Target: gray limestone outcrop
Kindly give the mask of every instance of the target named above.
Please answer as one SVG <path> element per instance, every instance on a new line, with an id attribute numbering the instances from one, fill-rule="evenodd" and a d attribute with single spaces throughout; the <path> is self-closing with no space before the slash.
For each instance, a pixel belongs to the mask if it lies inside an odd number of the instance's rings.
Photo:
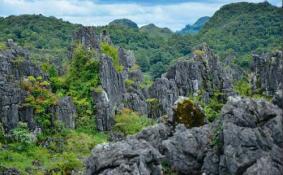
<path id="1" fill-rule="evenodd" d="M 237 97 L 234 98 L 230 97 L 228 102 L 224 106 L 222 110 L 220 119 L 212 123 L 189 129 L 183 125 L 179 125 L 175 128 L 161 123 L 145 129 L 136 135 L 132 136 L 125 140 L 96 147 L 87 161 L 87 173 L 106 174 L 135 174 L 135 171 L 155 174 L 163 174 L 160 171 L 160 161 L 166 161 L 174 172 L 181 175 L 192 174 L 196 174 L 223 175 L 227 174 L 236 175 L 240 174 L 281 175 L 283 171 L 283 121 L 282 110 L 276 106 L 268 102 L 261 100 L 254 100 Z M 144 167 L 144 155 L 150 152 L 153 153 L 148 158 L 149 162 Z M 141 162 L 137 164 L 136 157 Z M 139 165 L 142 165 L 143 171 Z"/>
<path id="2" fill-rule="evenodd" d="M 29 76 L 39 77 L 40 76 L 44 79 L 48 78 L 46 74 L 42 72 L 40 68 L 33 64 L 29 58 L 29 51 L 19 46 L 11 40 L 7 40 L 7 45 L 8 49 L 0 52 L 0 121 L 3 125 L 6 132 L 16 127 L 19 122 L 26 122 L 30 129 L 35 129 L 37 125 L 34 119 L 34 111 L 31 107 L 27 107 L 23 105 L 25 99 L 28 94 L 25 90 L 21 88 L 21 81 Z M 50 108 L 53 113 L 54 120 L 58 120 L 62 122 L 66 127 L 71 128 L 75 128 L 76 109 L 70 97 L 63 97 L 56 105 Z"/>
<path id="3" fill-rule="evenodd" d="M 101 88 L 102 89 L 98 89 L 93 92 L 93 98 L 95 102 L 96 112 L 96 124 L 97 130 L 102 131 L 110 130 L 112 127 L 114 123 L 114 111 L 112 105 L 108 96 L 106 92 Z"/>
<path id="4" fill-rule="evenodd" d="M 161 161 L 160 163 L 162 157 L 160 153 L 155 149 L 149 143 L 145 141 L 135 139 L 127 139 L 124 141 L 113 143 L 106 145 L 99 145 L 92 151 L 92 155 L 86 162 L 86 175 L 94 175 L 92 174 L 101 175 L 161 175 Z"/>
<path id="5" fill-rule="evenodd" d="M 59 100 L 56 107 L 56 115 L 58 120 L 63 123 L 66 128 L 75 128 L 75 120 L 77 117 L 77 113 L 76 108 L 73 102 L 71 97 L 67 96 L 64 97 L 60 99 Z"/>
<path id="6" fill-rule="evenodd" d="M 253 55 L 252 72 L 252 80 L 253 90 L 260 90 L 264 91 L 265 94 L 271 96 L 275 95 L 277 91 L 282 91 L 283 87 L 283 55 L 282 51 L 278 51 L 268 54 L 257 55 L 255 54 Z"/>
<path id="7" fill-rule="evenodd" d="M 175 65 L 171 67 L 165 75 L 161 78 L 156 80 L 153 84 L 149 89 L 150 98 L 155 98 L 159 100 L 161 108 L 157 109 L 159 111 L 154 113 L 165 115 L 166 114 L 172 117 L 172 111 L 171 107 L 178 98 L 178 96 L 192 96 L 201 95 L 204 102 L 208 103 L 210 98 L 215 92 L 219 92 L 223 94 L 223 98 L 225 99 L 232 94 L 232 88 L 231 77 L 227 71 L 222 68 L 222 65 L 219 61 L 218 57 L 213 54 L 212 50 L 205 44 L 195 48 L 195 51 L 191 59 L 177 61 Z"/>
<path id="8" fill-rule="evenodd" d="M 5 129 L 7 131 L 16 127 L 19 121 L 27 122 L 31 128 L 34 124 L 32 117 L 32 109 L 28 108 L 23 108 L 21 105 L 25 98 L 27 94 L 25 91 L 20 88 L 20 82 L 22 77 L 29 76 L 38 76 L 47 77 L 41 72 L 42 71 L 29 61 L 29 52 L 16 44 L 12 40 L 8 40 L 6 44 L 7 44 L 7 50 L 0 52 L 0 122 L 2 122 Z"/>

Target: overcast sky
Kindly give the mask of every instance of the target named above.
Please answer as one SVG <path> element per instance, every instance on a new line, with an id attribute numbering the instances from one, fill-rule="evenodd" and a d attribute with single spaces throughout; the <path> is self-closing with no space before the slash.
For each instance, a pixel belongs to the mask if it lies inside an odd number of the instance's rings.
<path id="1" fill-rule="evenodd" d="M 133 20 L 140 26 L 151 23 L 153 23 L 161 27 L 167 27 L 174 31 L 179 30 L 187 24 L 192 24 L 199 18 L 203 16 L 212 16 L 215 11 L 219 9 L 222 5 L 234 2 L 244 1 L 242 0 L 0 0 L 0 16 L 4 16 L 26 14 L 42 14 L 46 16 L 54 16 L 75 23 L 86 25 L 105 25 L 115 19 L 126 18 Z M 282 6 L 282 0 L 268 0 L 272 4 L 278 6 Z M 264 0 L 245 0 L 248 2 L 261 2 Z"/>

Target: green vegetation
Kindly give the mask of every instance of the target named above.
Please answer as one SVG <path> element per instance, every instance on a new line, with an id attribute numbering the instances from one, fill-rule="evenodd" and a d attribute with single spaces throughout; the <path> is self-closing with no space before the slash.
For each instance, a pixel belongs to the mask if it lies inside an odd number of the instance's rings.
<path id="1" fill-rule="evenodd" d="M 201 90 L 200 93 L 196 96 L 191 96 L 190 99 L 192 99 L 193 102 L 201 106 L 205 115 L 206 119 L 211 122 L 213 121 L 220 116 L 220 113 L 222 108 L 225 103 L 224 99 L 223 94 L 218 91 L 216 91 L 210 96 L 209 101 L 205 103 L 203 99 L 203 94 Z"/>
<path id="2" fill-rule="evenodd" d="M 118 49 L 111 45 L 107 43 L 101 43 L 100 45 L 102 53 L 106 54 L 108 56 L 112 59 L 113 63 L 113 65 L 116 71 L 119 72 L 123 71 L 123 67 L 124 66 L 120 65 L 119 60 Z"/>
<path id="3" fill-rule="evenodd" d="M 197 37 L 201 42 L 207 42 L 210 47 L 212 48 L 222 57 L 229 54 L 229 50 L 233 52 L 239 59 L 243 59 L 253 51 L 262 52 L 270 51 L 274 49 L 280 49 L 282 44 L 281 37 L 283 34 L 282 11 L 281 7 L 275 7 L 271 5 L 267 2 L 255 4 L 256 3 L 248 3 L 244 2 L 242 3 L 235 3 L 223 6 L 220 10 L 215 13 L 205 25 Z"/>
<path id="4" fill-rule="evenodd" d="M 218 126 L 214 129 L 212 137 L 211 144 L 213 146 L 217 149 L 220 149 L 221 147 L 221 141 L 220 137 L 221 137 L 220 135 L 223 129 L 223 125 L 219 123 L 218 122 Z"/>
<path id="5" fill-rule="evenodd" d="M 42 70 L 49 74 L 49 80 L 39 77 L 35 77 L 31 76 L 21 81 L 21 87 L 27 91 L 28 95 L 25 100 L 24 107 L 29 107 L 34 109 L 34 114 L 35 120 L 41 128 L 42 132 L 35 135 L 28 130 L 27 124 L 19 122 L 19 126 L 11 131 L 12 132 L 5 135 L 0 131 L 1 144 L 6 146 L 1 148 L 0 157 L 0 167 L 8 168 L 10 167 L 17 168 L 23 174 L 70 174 L 71 170 L 80 171 L 83 167 L 83 159 L 89 155 L 90 151 L 96 144 L 106 142 L 108 137 L 106 133 L 97 133 L 95 127 L 95 123 L 93 111 L 94 106 L 92 100 L 92 91 L 99 88 L 100 81 L 98 76 L 99 66 L 98 56 L 95 51 L 86 49 L 79 45 L 75 45 L 71 61 L 64 76 L 59 77 L 56 68 L 49 64 L 42 64 Z M 61 124 L 52 118 L 52 114 L 49 109 L 56 105 L 59 98 L 66 95 L 71 96 L 77 108 L 78 116 L 76 119 L 76 130 L 71 130 L 65 129 Z M 8 137 L 8 134 L 12 135 L 12 138 Z"/>
<path id="6" fill-rule="evenodd" d="M 4 42 L 0 42 L 0 51 L 8 49 L 7 48 L 7 47 L 5 43 Z"/>
<path id="7" fill-rule="evenodd" d="M 240 95 L 242 96 L 246 96 L 247 97 L 252 96 L 252 88 L 249 82 L 245 80 L 239 80 L 239 81 L 235 83 L 234 87 L 234 91 Z"/>
<path id="8" fill-rule="evenodd" d="M 28 95 L 25 100 L 24 106 L 32 108 L 34 111 L 35 119 L 37 123 L 38 123 L 45 133 L 54 133 L 56 128 L 52 126 L 55 124 L 52 124 L 51 117 L 49 110 L 52 106 L 56 105 L 57 101 L 57 96 L 50 91 L 49 87 L 50 85 L 48 81 L 44 81 L 42 77 L 38 77 L 36 78 L 32 76 L 29 76 L 28 79 L 24 79 L 21 83 L 21 87 L 28 92 Z"/>
<path id="9" fill-rule="evenodd" d="M 164 175 L 177 175 L 178 173 L 174 171 L 172 167 L 170 167 L 170 163 L 164 160 L 164 161 L 161 162 L 162 168 L 162 172 L 163 170 Z"/>
<path id="10" fill-rule="evenodd" d="M 273 6 L 267 3 L 261 3 L 257 4 L 251 3 L 235 3 L 224 6 L 211 17 L 198 34 L 192 36 L 190 35 L 181 36 L 170 32 L 166 29 L 162 29 L 152 25 L 145 26 L 141 29 L 137 29 L 134 23 L 125 19 L 114 22 L 115 25 L 111 25 L 102 27 L 94 27 L 98 34 L 104 30 L 109 31 L 113 44 L 134 51 L 137 61 L 143 72 L 149 73 L 154 78 L 158 77 L 167 70 L 168 66 L 176 59 L 186 55 L 191 54 L 193 46 L 205 42 L 218 54 L 223 58 L 231 54 L 236 56 L 235 63 L 246 68 L 250 61 L 250 55 L 252 51 L 260 52 L 264 52 L 280 48 L 282 42 L 281 37 L 283 34 L 283 27 L 281 15 L 281 8 Z M 78 29 L 79 25 L 75 25 L 52 17 L 45 17 L 41 15 L 23 15 L 19 16 L 12 16 L 4 18 L 0 18 L 0 42 L 6 41 L 8 38 L 12 38 L 21 45 L 32 50 L 31 58 L 39 63 L 56 61 L 62 64 L 66 61 L 67 49 L 68 45 L 71 41 L 72 33 Z"/>
<path id="11" fill-rule="evenodd" d="M 273 98 L 272 97 L 265 94 L 264 93 L 262 89 L 257 89 L 253 90 L 251 84 L 246 79 L 242 79 L 234 83 L 234 91 L 240 95 L 240 96 L 253 98 L 256 99 L 264 99 L 269 101 Z"/>
<path id="12" fill-rule="evenodd" d="M 125 84 L 127 88 L 135 84 L 135 81 L 130 79 L 126 79 L 125 82 Z"/>
<path id="13" fill-rule="evenodd" d="M 160 28 L 154 25 L 154 24 L 151 24 L 143 26 L 140 28 L 141 33 L 142 32 L 147 33 L 150 37 L 155 38 L 159 40 L 163 40 L 165 41 L 169 39 L 174 33 L 168 28 Z"/>
<path id="14" fill-rule="evenodd" d="M 154 120 L 148 118 L 144 116 L 141 116 L 129 109 L 125 109 L 121 111 L 120 114 L 116 115 L 115 120 L 116 123 L 113 129 L 114 130 L 124 133 L 126 135 L 132 135 L 137 133 L 143 129 L 144 128 L 154 124 L 155 123 Z"/>
<path id="15" fill-rule="evenodd" d="M 49 137 L 50 142 L 44 141 L 47 143 L 47 147 L 42 145 L 43 141 L 42 139 L 38 139 L 36 142 L 30 140 L 31 133 L 27 129 L 25 124 L 20 124 L 20 126 L 12 131 L 14 140 L 5 145 L 5 148 L 1 148 L 0 155 L 0 167 L 11 168 L 15 168 L 19 170 L 21 174 L 69 174 L 73 169 L 77 172 L 82 170 L 83 166 L 82 159 L 86 157 L 90 152 L 93 147 L 97 144 L 102 143 L 107 141 L 107 135 L 100 133 L 94 135 L 90 135 L 80 132 L 72 130 L 66 130 L 59 135 L 54 135 L 51 137 Z"/>
<path id="16" fill-rule="evenodd" d="M 209 19 L 211 17 L 206 16 L 204 17 L 202 17 L 197 20 L 193 25 L 189 25 L 189 24 L 185 26 L 185 28 L 181 29 L 183 30 L 176 32 L 181 35 L 196 34 L 198 33 Z"/>
<path id="17" fill-rule="evenodd" d="M 72 33 L 80 27 L 80 25 L 73 24 L 54 17 L 46 17 L 42 15 L 22 15 L 18 16 L 11 16 L 4 18 L 0 18 L 0 42 L 5 42 L 9 39 L 13 39 L 15 41 L 20 45 L 31 50 L 31 54 L 32 60 L 39 64 L 43 62 L 51 62 L 55 61 L 62 64 L 67 60 L 67 49 L 72 40 Z"/>
<path id="18" fill-rule="evenodd" d="M 138 25 L 134 22 L 128 19 L 117 19 L 109 23 L 109 25 L 114 26 L 118 26 L 128 28 L 134 29 L 138 30 Z"/>

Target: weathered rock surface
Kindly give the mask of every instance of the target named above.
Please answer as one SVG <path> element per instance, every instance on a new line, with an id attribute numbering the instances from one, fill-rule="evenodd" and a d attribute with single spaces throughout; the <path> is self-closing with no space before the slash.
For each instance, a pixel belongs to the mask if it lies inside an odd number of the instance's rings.
<path id="1" fill-rule="evenodd" d="M 252 65 L 253 79 L 252 84 L 253 82 L 253 89 L 255 90 L 259 89 L 264 91 L 267 95 L 273 96 L 278 90 L 282 91 L 283 87 L 283 75 L 283 55 L 282 51 L 278 51 L 270 54 L 254 55 L 253 56 L 253 61 Z"/>
<path id="2" fill-rule="evenodd" d="M 207 125 L 198 128 L 188 129 L 182 125 L 178 125 L 173 136 L 162 142 L 163 149 L 162 152 L 166 157 L 166 159 L 169 163 L 172 169 L 176 170 L 180 174 L 201 174 L 201 169 L 206 152 L 208 148 L 208 144 L 210 143 L 211 128 Z"/>
<path id="3" fill-rule="evenodd" d="M 93 98 L 95 102 L 96 112 L 96 124 L 97 130 L 102 131 L 110 130 L 112 126 L 114 123 L 114 111 L 112 105 L 108 96 L 106 92 L 102 89 L 99 91 L 97 90 L 93 92 Z"/>
<path id="4" fill-rule="evenodd" d="M 160 162 L 162 157 L 160 153 L 153 147 L 149 143 L 145 141 L 135 139 L 131 138 L 133 139 L 128 139 L 124 141 L 113 143 L 106 145 L 100 145 L 95 148 L 92 152 L 91 157 L 87 159 L 86 166 L 87 167 L 86 174 L 89 175 L 95 174 L 98 175 L 161 175 L 161 167 Z"/>
<path id="5" fill-rule="evenodd" d="M 189 96 L 202 95 L 203 101 L 207 103 L 215 91 L 222 93 L 224 98 L 230 95 L 232 91 L 231 76 L 226 75 L 225 71 L 219 60 L 217 56 L 213 54 L 212 50 L 208 48 L 206 44 L 204 44 L 196 48 L 195 53 L 192 58 L 186 60 L 182 60 L 178 61 L 175 65 L 171 67 L 168 71 L 161 79 L 157 79 L 149 89 L 149 93 L 151 98 L 156 98 L 160 101 L 161 107 L 157 113 L 162 113 L 162 115 L 168 114 L 171 118 L 173 113 L 171 107 L 178 98 L 178 96 Z"/>
<path id="6" fill-rule="evenodd" d="M 277 105 L 278 106 L 282 109 L 283 109 L 283 90 L 281 90 L 277 91 L 277 92 L 274 96 L 272 100 L 273 104 Z"/>
<path id="7" fill-rule="evenodd" d="M 161 155 L 160 158 L 168 163 L 173 170 L 182 175 L 193 174 L 225 175 L 228 174 L 234 175 L 243 174 L 281 175 L 283 171 L 283 127 L 282 110 L 276 106 L 264 101 L 258 101 L 239 98 L 230 98 L 227 104 L 223 107 L 221 117 L 218 121 L 200 127 L 196 127 L 189 129 L 183 125 L 179 125 L 174 129 L 164 124 L 159 124 L 145 129 L 136 135 L 117 143 L 96 147 L 93 151 L 93 155 L 88 159 L 87 168 L 88 173 L 101 174 L 109 172 L 109 174 L 113 173 L 120 174 L 134 173 L 138 166 L 132 166 L 136 163 L 130 163 L 133 159 L 123 155 L 132 155 L 132 149 L 125 145 L 129 145 L 129 140 L 134 140 L 135 149 L 139 149 L 140 146 L 151 145 L 147 148 L 143 147 L 143 151 L 140 150 L 137 157 L 143 157 L 144 153 L 148 153 L 149 147 L 157 155 L 156 150 Z M 147 166 L 145 169 L 153 174 L 152 166 Z M 112 152 L 117 154 L 120 156 L 113 156 Z M 153 167 L 159 167 L 158 163 Z M 129 169 L 121 167 L 132 167 Z M 143 158 L 138 159 L 143 161 Z M 159 174 L 161 169 L 158 169 Z"/>
<path id="8" fill-rule="evenodd" d="M 84 47 L 89 48 L 95 49 L 99 49 L 99 37 L 95 32 L 95 30 L 91 27 L 82 27 L 77 31 L 73 34 L 73 36 L 74 40 L 79 41 Z"/>
<path id="9" fill-rule="evenodd" d="M 25 76 L 40 76 L 45 77 L 41 70 L 31 63 L 28 57 L 29 56 L 29 52 L 16 44 L 12 40 L 8 40 L 7 44 L 8 50 L 0 52 L 0 122 L 2 122 L 5 129 L 7 131 L 17 126 L 18 121 L 28 122 L 29 126 L 34 126 L 32 118 L 31 109 L 21 107 L 21 103 L 25 100 L 26 92 L 20 88 L 20 80 Z"/>
<path id="10" fill-rule="evenodd" d="M 44 79 L 48 78 L 46 74 L 41 71 L 41 69 L 31 62 L 29 58 L 29 54 L 28 50 L 24 49 L 16 44 L 12 40 L 8 40 L 7 44 L 8 50 L 0 52 L 0 122 L 3 123 L 6 132 L 16 127 L 19 121 L 26 122 L 31 130 L 36 128 L 36 123 L 33 118 L 34 118 L 34 111 L 31 107 L 27 107 L 22 105 L 24 102 L 27 95 L 27 92 L 21 88 L 21 81 L 25 78 L 29 76 L 39 77 L 40 75 Z M 50 108 L 53 114 L 54 120 L 59 119 L 66 127 L 70 128 L 74 128 L 75 126 L 76 109 L 70 97 L 63 97 L 58 103 L 58 104 Z"/>
<path id="11" fill-rule="evenodd" d="M 149 94 L 150 98 L 154 98 L 157 100 L 158 104 L 156 104 L 156 108 L 152 110 L 149 114 L 153 118 L 157 118 L 165 114 L 168 114 L 169 116 L 173 116 L 173 112 L 171 107 L 178 98 L 178 94 L 179 95 L 177 87 L 174 81 L 175 80 L 169 80 L 166 78 L 158 78 L 149 89 Z"/>
<path id="12" fill-rule="evenodd" d="M 66 128 L 75 128 L 75 120 L 77 117 L 77 113 L 76 108 L 71 97 L 67 96 L 62 98 L 58 101 L 56 111 L 57 119 L 63 123 Z"/>
<path id="13" fill-rule="evenodd" d="M 247 99 L 242 100 L 236 100 L 228 102 L 222 109 L 223 141 L 223 153 L 224 165 L 228 174 L 245 174 L 264 173 L 259 171 L 262 169 L 266 169 L 271 174 L 278 175 L 283 172 L 283 166 L 282 162 L 283 154 L 283 127 L 282 110 L 273 105 L 264 101 L 255 101 Z M 270 159 L 270 163 L 262 164 Z"/>

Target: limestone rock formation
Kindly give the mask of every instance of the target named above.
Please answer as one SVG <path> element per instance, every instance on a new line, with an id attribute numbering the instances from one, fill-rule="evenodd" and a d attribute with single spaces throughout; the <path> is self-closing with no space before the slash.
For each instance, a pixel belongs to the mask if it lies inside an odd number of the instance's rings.
<path id="1" fill-rule="evenodd" d="M 95 102 L 96 112 L 96 126 L 97 130 L 101 131 L 110 130 L 112 126 L 114 123 L 114 112 L 109 98 L 106 92 L 101 88 L 102 89 L 98 89 L 93 92 L 93 98 Z"/>
<path id="2" fill-rule="evenodd" d="M 278 51 L 270 54 L 266 54 L 258 55 L 254 54 L 253 57 L 252 70 L 253 74 L 253 78 L 252 82 L 254 91 L 255 90 L 260 90 L 264 91 L 266 95 L 270 95 L 271 96 L 275 95 L 278 90 L 282 92 L 283 86 L 283 59 L 283 55 L 282 51 Z"/>
<path id="3" fill-rule="evenodd" d="M 198 128 L 188 129 L 183 125 L 179 125 L 176 129 L 173 136 L 162 142 L 162 152 L 166 157 L 166 159 L 169 163 L 172 169 L 176 170 L 180 174 L 190 174 L 194 175 L 197 174 L 201 174 L 201 169 L 206 152 L 208 148 L 210 141 L 210 136 L 212 129 L 207 125 Z"/>
<path id="4" fill-rule="evenodd" d="M 77 113 L 76 108 L 73 102 L 71 97 L 67 96 L 60 99 L 57 104 L 56 113 L 56 118 L 63 123 L 66 128 L 75 128 L 75 120 L 77 117 Z"/>
<path id="5" fill-rule="evenodd" d="M 169 80 L 166 78 L 158 78 L 149 89 L 149 94 L 150 98 L 155 98 L 157 101 L 156 108 L 149 113 L 150 116 L 154 116 L 151 118 L 157 118 L 165 114 L 168 114 L 169 116 L 173 116 L 173 112 L 171 107 L 178 98 L 178 90 L 174 80 Z"/>
<path id="6" fill-rule="evenodd" d="M 2 122 L 5 129 L 7 131 L 16 127 L 19 121 L 28 122 L 30 127 L 34 125 L 32 118 L 32 110 L 29 108 L 22 108 L 21 104 L 25 100 L 26 92 L 20 88 L 19 84 L 22 77 L 27 76 L 38 76 L 47 77 L 41 72 L 42 71 L 29 61 L 29 52 L 16 44 L 12 40 L 8 40 L 7 44 L 8 50 L 0 52 L 0 121 Z"/>
<path id="7" fill-rule="evenodd" d="M 86 162 L 86 175 L 90 175 L 94 174 L 99 175 L 134 175 L 132 174 L 139 175 L 161 175 L 161 161 L 160 163 L 162 157 L 160 153 L 147 142 L 145 141 L 134 139 L 127 139 L 127 140 L 106 145 L 99 145 L 93 150 L 91 155 Z"/>
<path id="8" fill-rule="evenodd" d="M 228 102 L 222 109 L 223 143 L 223 155 L 221 155 L 227 174 L 265 174 L 260 170 L 264 169 L 271 174 L 278 175 L 283 172 L 283 166 L 282 162 L 283 158 L 283 123 L 282 112 L 279 108 L 264 101 L 255 101 L 247 99 L 242 100 L 236 100 Z M 265 164 L 262 162 L 269 162 Z"/>
<path id="9" fill-rule="evenodd" d="M 89 48 L 95 49 L 99 49 L 99 38 L 95 32 L 95 30 L 91 27 L 81 27 L 80 29 L 73 34 L 73 38 L 76 42 L 77 41 L 83 45 L 84 47 Z"/>
<path id="10" fill-rule="evenodd" d="M 283 90 L 278 90 L 276 94 L 274 96 L 272 100 L 273 104 L 277 105 L 278 106 L 282 109 L 283 109 Z"/>
<path id="11" fill-rule="evenodd" d="M 28 93 L 23 89 L 21 87 L 21 81 L 25 78 L 29 76 L 37 77 L 41 76 L 44 80 L 48 78 L 46 74 L 41 71 L 41 69 L 31 62 L 29 58 L 29 54 L 28 50 L 24 49 L 16 44 L 12 40 L 8 40 L 7 44 L 8 50 L 0 52 L 0 121 L 3 125 L 6 132 L 16 127 L 19 122 L 26 122 L 31 130 L 36 128 L 36 123 L 34 120 L 34 110 L 30 107 L 22 106 Z M 49 109 L 53 115 L 53 122 L 58 119 L 60 121 L 68 128 L 75 128 L 76 109 L 70 97 L 64 97 L 59 100 L 58 104 L 54 106 Z"/>
<path id="12" fill-rule="evenodd" d="M 222 93 L 224 98 L 232 94 L 232 89 L 231 76 L 226 76 L 225 71 L 222 67 L 217 56 L 213 54 L 212 50 L 205 44 L 195 48 L 193 56 L 187 60 L 182 60 L 178 61 L 175 65 L 171 67 L 168 71 L 161 79 L 157 79 L 149 90 L 150 97 L 158 99 L 160 101 L 161 107 L 157 113 L 168 114 L 171 118 L 173 113 L 171 107 L 178 98 L 178 96 L 191 96 L 202 95 L 203 101 L 207 103 L 215 91 L 218 91 Z"/>
<path id="13" fill-rule="evenodd" d="M 178 125 L 175 129 L 165 124 L 159 124 L 145 129 L 136 135 L 119 142 L 96 147 L 87 162 L 87 174 L 102 174 L 135 174 L 135 171 L 144 172 L 154 174 L 160 174 L 160 160 L 166 161 L 173 170 L 179 174 L 183 175 L 190 174 L 199 174 L 222 175 L 229 174 L 233 175 L 242 174 L 260 174 L 264 175 L 268 174 L 277 175 L 281 175 L 283 171 L 283 121 L 282 110 L 276 106 L 268 102 L 261 100 L 257 101 L 249 99 L 235 98 L 232 96 L 222 110 L 221 118 L 214 122 L 200 127 L 196 127 L 189 129 L 182 125 Z M 148 157 L 149 162 L 144 167 L 144 155 L 150 152 L 155 154 Z M 137 163 L 146 169 L 141 170 L 141 166 L 136 165 L 137 159 L 142 162 Z"/>

